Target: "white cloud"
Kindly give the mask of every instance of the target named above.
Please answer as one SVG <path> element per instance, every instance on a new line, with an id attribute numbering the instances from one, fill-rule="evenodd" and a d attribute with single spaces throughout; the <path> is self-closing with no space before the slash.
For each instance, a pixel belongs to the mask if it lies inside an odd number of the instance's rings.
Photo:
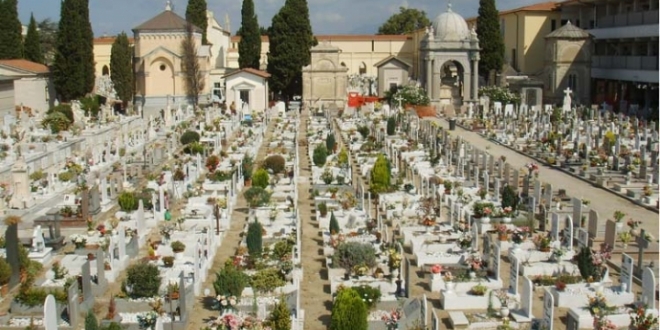
<path id="1" fill-rule="evenodd" d="M 344 17 L 341 15 L 337 13 L 322 13 L 324 14 L 315 15 L 315 22 L 335 23 L 342 22 L 344 21 Z"/>

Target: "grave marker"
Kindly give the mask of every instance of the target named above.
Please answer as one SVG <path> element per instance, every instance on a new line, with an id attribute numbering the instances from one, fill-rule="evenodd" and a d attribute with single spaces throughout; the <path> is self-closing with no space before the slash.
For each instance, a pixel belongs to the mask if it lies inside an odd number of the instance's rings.
<path id="1" fill-rule="evenodd" d="M 547 287 L 544 291 L 544 296 L 543 303 L 544 301 L 543 314 L 543 320 L 544 326 L 548 329 L 553 329 L 554 305 L 554 299 L 549 289 Z"/>
<path id="2" fill-rule="evenodd" d="M 559 216 L 558 214 L 553 212 L 552 214 L 551 212 L 551 227 L 550 236 L 553 241 L 558 241 L 559 239 Z"/>
<path id="3" fill-rule="evenodd" d="M 56 302 L 54 296 L 50 293 L 46 298 L 44 304 L 44 326 L 45 330 L 58 330 L 58 315 Z"/>
<path id="4" fill-rule="evenodd" d="M 579 199 L 574 197 L 572 198 L 573 210 L 573 219 L 575 219 L 578 221 L 580 221 L 582 213 L 582 201 Z M 582 226 L 581 224 L 580 227 Z"/>
<path id="5" fill-rule="evenodd" d="M 632 292 L 633 268 L 633 260 L 628 254 L 624 253 L 622 255 L 622 262 L 620 274 L 621 291 L 629 293 Z"/>
<path id="6" fill-rule="evenodd" d="M 525 316 L 529 318 L 532 318 L 533 288 L 533 283 L 526 275 L 523 279 L 523 286 L 521 300 L 522 309 L 524 313 L 524 317 Z"/>
<path id="7" fill-rule="evenodd" d="M 440 330 L 440 320 L 435 311 L 436 310 L 432 310 L 431 315 L 432 320 L 430 321 L 432 322 L 431 326 L 431 330 Z"/>
<path id="8" fill-rule="evenodd" d="M 578 228 L 577 230 L 577 234 L 578 238 L 577 237 L 578 244 L 580 248 L 587 247 L 589 246 L 589 235 L 587 231 L 582 228 Z"/>
<path id="9" fill-rule="evenodd" d="M 510 275 L 509 288 L 509 292 L 515 295 L 519 294 L 518 293 L 518 284 L 519 264 L 518 259 L 514 254 L 510 254 L 509 259 L 510 257 Z"/>
<path id="10" fill-rule="evenodd" d="M 608 246 L 614 247 L 614 246 L 616 239 L 617 233 L 616 226 L 616 222 L 612 220 L 607 220 L 606 224 L 605 237 L 605 241 L 604 239 L 605 244 L 610 245 Z"/>
<path id="11" fill-rule="evenodd" d="M 91 272 L 89 259 L 83 264 L 82 269 L 82 285 L 84 301 L 87 302 L 94 297 L 92 290 Z"/>
<path id="12" fill-rule="evenodd" d="M 643 251 L 648 248 L 649 244 L 649 242 L 645 239 L 646 233 L 644 229 L 641 229 L 639 236 L 636 238 L 636 242 L 638 245 L 638 262 L 637 267 L 638 271 L 642 271 L 643 267 L 642 265 L 643 263 Z"/>
<path id="13" fill-rule="evenodd" d="M 570 251 L 572 250 L 573 242 L 573 221 L 571 217 L 572 216 L 566 216 L 565 223 L 565 227 L 563 231 L 563 239 L 564 241 L 562 245 L 563 246 L 568 250 Z"/>
<path id="14" fill-rule="evenodd" d="M 656 290 L 656 283 L 655 276 L 651 268 L 647 267 L 643 269 L 642 280 L 642 287 L 643 291 L 642 296 L 642 303 L 645 304 L 647 309 L 655 310 L 656 308 L 655 296 Z"/>
<path id="15" fill-rule="evenodd" d="M 500 247 L 495 243 L 491 243 L 491 247 L 490 262 L 491 271 L 494 273 L 494 279 L 498 280 L 499 278 L 500 280 Z"/>

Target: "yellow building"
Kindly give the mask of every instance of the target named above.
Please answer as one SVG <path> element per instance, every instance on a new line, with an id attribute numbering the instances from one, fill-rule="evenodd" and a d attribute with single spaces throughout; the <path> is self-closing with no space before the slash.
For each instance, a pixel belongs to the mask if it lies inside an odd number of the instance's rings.
<path id="1" fill-rule="evenodd" d="M 316 35 L 319 44 L 326 43 L 342 50 L 339 55 L 340 66 L 348 68 L 348 74 L 364 74 L 373 76 L 377 75 L 377 69 L 374 65 L 391 56 L 395 56 L 404 61 L 412 63 L 415 55 L 416 49 L 412 36 L 404 35 Z M 232 36 L 227 60 L 229 67 L 238 67 L 238 46 L 241 36 Z M 265 71 L 267 62 L 267 55 L 269 48 L 268 36 L 262 36 L 261 55 L 261 69 Z"/>
<path id="2" fill-rule="evenodd" d="M 545 36 L 561 26 L 561 15 L 558 2 L 545 2 L 500 12 L 500 29 L 504 40 L 505 50 L 505 62 L 522 75 L 527 75 L 531 77 L 541 77 L 544 72 Z M 476 26 L 477 17 L 466 19 L 468 24 Z"/>
<path id="3" fill-rule="evenodd" d="M 116 37 L 102 36 L 104 37 L 94 38 L 94 49 L 95 71 L 95 76 L 98 77 L 106 75 L 110 75 L 110 69 L 111 49 Z M 129 38 L 129 43 L 132 47 L 134 43 L 133 38 Z"/>

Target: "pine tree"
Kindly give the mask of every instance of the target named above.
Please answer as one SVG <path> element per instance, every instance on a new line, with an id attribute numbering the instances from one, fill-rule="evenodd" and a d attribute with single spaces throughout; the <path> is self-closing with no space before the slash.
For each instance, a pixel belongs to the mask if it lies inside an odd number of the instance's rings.
<path id="1" fill-rule="evenodd" d="M 132 57 L 132 50 L 127 36 L 123 31 L 114 40 L 111 50 L 110 69 L 111 79 L 118 96 L 123 102 L 125 108 L 132 99 L 133 95 L 134 78 L 133 76 Z"/>
<path id="2" fill-rule="evenodd" d="M 24 44 L 24 58 L 30 61 L 38 63 L 44 63 L 44 59 L 41 47 L 40 35 L 38 30 L 36 21 L 31 13 L 30 21 L 27 33 Z"/>
<path id="3" fill-rule="evenodd" d="M 17 0 L 2 0 L 0 3 L 0 59 L 19 59 L 23 57 L 22 25 L 18 17 Z"/>
<path id="4" fill-rule="evenodd" d="M 369 186 L 372 193 L 376 194 L 380 193 L 385 192 L 390 188 L 391 180 L 391 172 L 390 165 L 387 159 L 382 155 L 378 155 L 377 159 L 371 172 L 370 182 Z"/>
<path id="5" fill-rule="evenodd" d="M 241 22 L 240 33 L 241 39 L 238 46 L 239 58 L 239 68 L 247 68 L 260 69 L 261 41 L 261 32 L 257 17 L 254 11 L 254 4 L 253 0 L 243 0 L 241 12 L 242 21 Z"/>
<path id="6" fill-rule="evenodd" d="M 273 91 L 284 95 L 290 98 L 294 95 L 300 95 L 302 91 L 302 68 L 310 64 L 311 58 L 310 49 L 317 43 L 313 35 L 309 18 L 309 11 L 306 0 L 286 0 L 284 5 L 277 14 L 273 17 L 269 37 L 268 71 L 271 75 L 269 83 Z"/>
<path id="7" fill-rule="evenodd" d="M 334 301 L 331 313 L 330 330 L 368 330 L 368 320 L 367 322 L 368 313 L 366 305 L 356 291 L 351 288 L 343 288 L 338 291 L 337 296 Z"/>
<path id="8" fill-rule="evenodd" d="M 207 16 L 207 5 L 206 0 L 189 0 L 186 10 L 185 17 L 186 15 L 186 20 L 202 31 L 202 44 L 208 44 L 207 35 L 207 29 L 208 25 Z"/>
<path id="9" fill-rule="evenodd" d="M 84 88 L 82 96 L 92 91 L 95 85 L 95 67 L 93 47 L 93 32 L 89 16 L 89 0 L 77 0 L 77 9 L 79 13 L 79 27 L 81 31 L 80 49 L 82 61 L 81 63 L 83 72 L 84 82 Z"/>
<path id="10" fill-rule="evenodd" d="M 331 212 L 330 220 L 329 225 L 329 229 L 331 234 L 339 234 L 340 232 L 340 228 L 338 222 L 338 221 L 334 215 L 334 212 Z"/>
<path id="11" fill-rule="evenodd" d="M 61 4 L 60 17 L 57 36 L 55 58 L 53 64 L 53 81 L 55 89 L 61 102 L 67 102 L 85 95 L 85 90 L 84 72 L 81 64 L 83 60 L 81 50 L 82 31 L 80 31 L 80 17 L 77 5 L 77 0 L 63 0 Z"/>
<path id="12" fill-rule="evenodd" d="M 248 230 L 246 240 L 248 251 L 251 256 L 256 257 L 260 256 L 262 252 L 262 235 L 263 237 L 262 229 L 262 225 L 256 220 L 248 225 Z"/>
<path id="13" fill-rule="evenodd" d="M 476 32 L 478 36 L 481 49 L 480 53 L 479 70 L 481 76 L 490 77 L 492 72 L 501 72 L 504 61 L 504 46 L 503 37 L 500 32 L 499 13 L 496 7 L 495 0 L 480 0 L 478 12 Z"/>
<path id="14" fill-rule="evenodd" d="M 268 318 L 268 324 L 272 330 L 290 330 L 292 325 L 291 324 L 291 317 L 289 309 L 285 300 L 281 297 L 279 301 L 271 312 Z"/>

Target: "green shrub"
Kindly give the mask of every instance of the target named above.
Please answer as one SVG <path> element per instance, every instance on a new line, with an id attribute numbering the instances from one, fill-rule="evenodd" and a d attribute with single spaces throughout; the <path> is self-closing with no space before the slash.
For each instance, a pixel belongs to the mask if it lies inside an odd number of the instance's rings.
<path id="1" fill-rule="evenodd" d="M 85 318 L 85 322 L 84 327 L 85 330 L 98 330 L 99 328 L 98 320 L 97 319 L 93 312 L 90 309 L 87 314 Z"/>
<path id="2" fill-rule="evenodd" d="M 394 117 L 389 117 L 387 120 L 387 130 L 386 130 L 388 135 L 394 135 L 396 130 L 396 121 Z"/>
<path id="3" fill-rule="evenodd" d="M 70 105 L 68 104 L 60 104 L 56 106 L 47 111 L 47 114 L 52 114 L 59 113 L 63 115 L 67 118 L 70 123 L 74 123 L 74 116 L 73 111 Z"/>
<path id="4" fill-rule="evenodd" d="M 267 321 L 267 325 L 273 330 L 290 330 L 292 326 L 291 321 L 291 315 L 287 304 L 285 298 L 280 298 L 278 302 L 273 309 L 270 314 Z"/>
<path id="5" fill-rule="evenodd" d="M 516 211 L 518 206 L 519 198 L 514 188 L 509 185 L 506 185 L 506 186 L 502 188 L 502 208 L 511 207 L 513 211 Z"/>
<path id="6" fill-rule="evenodd" d="M 91 95 L 93 96 L 85 97 L 80 99 L 81 107 L 84 112 L 86 116 L 89 116 L 91 111 L 91 117 L 97 117 L 100 109 L 100 106 L 99 97 L 95 95 Z"/>
<path id="7" fill-rule="evenodd" d="M 174 263 L 174 259 L 176 259 L 172 256 L 165 256 L 161 258 L 165 267 L 170 268 L 172 267 Z"/>
<path id="8" fill-rule="evenodd" d="M 252 175 L 253 167 L 253 159 L 250 155 L 245 155 L 243 158 L 241 163 L 243 176 L 244 180 L 247 180 L 251 179 Z"/>
<path id="9" fill-rule="evenodd" d="M 370 182 L 369 186 L 372 193 L 377 194 L 385 192 L 389 190 L 391 185 L 391 169 L 390 164 L 383 154 L 379 154 L 370 175 Z"/>
<path id="10" fill-rule="evenodd" d="M 360 266 L 375 267 L 376 263 L 376 253 L 375 248 L 371 244 L 355 242 L 343 242 L 337 246 L 332 257 L 332 264 L 344 268 L 347 272 L 351 272 L 355 266 Z"/>
<path id="11" fill-rule="evenodd" d="M 283 156 L 279 155 L 271 155 L 264 160 L 263 167 L 267 169 L 270 169 L 274 174 L 278 174 L 284 172 L 286 164 L 286 162 Z"/>
<path id="12" fill-rule="evenodd" d="M 327 149 L 324 145 L 320 144 L 315 147 L 315 148 L 313 152 L 313 162 L 315 166 L 320 167 L 324 166 L 325 165 L 328 154 L 328 150 Z"/>
<path id="13" fill-rule="evenodd" d="M 352 287 L 358 294 L 358 296 L 362 298 L 368 309 L 373 309 L 381 299 L 382 294 L 379 288 L 375 288 L 367 285 L 362 285 L 360 286 Z"/>
<path id="14" fill-rule="evenodd" d="M 37 170 L 29 175 L 29 179 L 32 181 L 38 181 L 43 179 L 46 178 L 46 174 L 41 170 Z"/>
<path id="15" fill-rule="evenodd" d="M 8 284 L 11 276 L 12 271 L 11 267 L 5 258 L 0 258 L 0 286 L 3 285 Z"/>
<path id="16" fill-rule="evenodd" d="M 285 282 L 280 271 L 276 268 L 266 268 L 259 271 L 251 277 L 251 287 L 255 290 L 260 293 L 270 293 L 275 289 L 284 285 Z"/>
<path id="17" fill-rule="evenodd" d="M 132 211 L 137 210 L 139 205 L 137 200 L 135 196 L 132 192 L 125 191 L 121 193 L 121 194 L 118 198 L 118 203 L 122 211 L 128 212 Z"/>
<path id="18" fill-rule="evenodd" d="M 250 207 L 254 208 L 263 206 L 268 204 L 270 200 L 270 196 L 271 194 L 264 189 L 260 187 L 251 187 L 244 192 L 244 196 Z"/>
<path id="19" fill-rule="evenodd" d="M 327 214 L 328 209 L 327 208 L 327 204 L 325 202 L 321 202 L 318 206 L 318 209 L 321 217 L 325 217 Z"/>
<path id="20" fill-rule="evenodd" d="M 122 330 L 122 329 L 121 325 L 115 322 L 111 322 L 104 330 Z"/>
<path id="21" fill-rule="evenodd" d="M 262 239 L 262 225 L 255 218 L 255 221 L 250 223 L 248 227 L 247 235 L 246 239 L 248 251 L 251 256 L 257 256 L 261 255 L 263 249 L 262 244 L 263 244 Z"/>
<path id="22" fill-rule="evenodd" d="M 252 176 L 252 185 L 253 187 L 264 188 L 268 187 L 270 179 L 268 172 L 265 169 L 261 168 L 257 170 L 256 170 L 254 174 Z"/>
<path id="23" fill-rule="evenodd" d="M 329 229 L 331 234 L 339 234 L 340 232 L 340 228 L 337 220 L 335 216 L 334 217 L 334 212 L 331 212 L 330 222 L 329 225 Z"/>
<path id="24" fill-rule="evenodd" d="M 194 131 L 187 131 L 182 134 L 182 135 L 180 139 L 181 144 L 186 145 L 195 142 L 195 143 L 200 141 L 200 134 Z"/>
<path id="25" fill-rule="evenodd" d="M 228 260 L 222 269 L 216 273 L 216 279 L 213 284 L 216 295 L 235 296 L 240 299 L 242 292 L 249 282 L 249 277 L 233 265 L 232 260 Z"/>
<path id="26" fill-rule="evenodd" d="M 280 240 L 274 245 L 271 256 L 272 260 L 280 260 L 284 259 L 287 255 L 291 256 L 292 250 L 296 243 L 294 239 L 290 238 Z"/>
<path id="27" fill-rule="evenodd" d="M 363 139 L 367 139 L 370 133 L 370 130 L 368 126 L 365 126 L 359 125 L 357 128 L 358 133 L 362 136 Z"/>
<path id="28" fill-rule="evenodd" d="M 325 146 L 326 145 L 327 152 L 331 152 L 334 150 L 336 143 L 335 137 L 334 134 L 331 133 L 326 136 Z"/>
<path id="29" fill-rule="evenodd" d="M 342 147 L 337 157 L 338 165 L 339 163 L 340 167 L 344 167 L 348 165 L 349 159 L 348 153 L 346 149 Z"/>
<path id="30" fill-rule="evenodd" d="M 72 180 L 75 174 L 70 171 L 66 171 L 58 174 L 58 179 L 63 182 L 68 182 Z"/>
<path id="31" fill-rule="evenodd" d="M 138 263 L 128 267 L 127 272 L 127 277 L 123 286 L 122 287 L 125 291 L 127 287 L 131 288 L 130 292 L 124 292 L 133 299 L 144 298 L 150 298 L 158 295 L 160 286 L 162 281 L 158 267 L 155 265 L 147 263 Z"/>
<path id="32" fill-rule="evenodd" d="M 368 320 L 367 322 L 368 312 L 367 307 L 357 292 L 351 288 L 341 288 L 338 292 L 333 304 L 329 329 L 332 330 L 368 330 Z"/>

